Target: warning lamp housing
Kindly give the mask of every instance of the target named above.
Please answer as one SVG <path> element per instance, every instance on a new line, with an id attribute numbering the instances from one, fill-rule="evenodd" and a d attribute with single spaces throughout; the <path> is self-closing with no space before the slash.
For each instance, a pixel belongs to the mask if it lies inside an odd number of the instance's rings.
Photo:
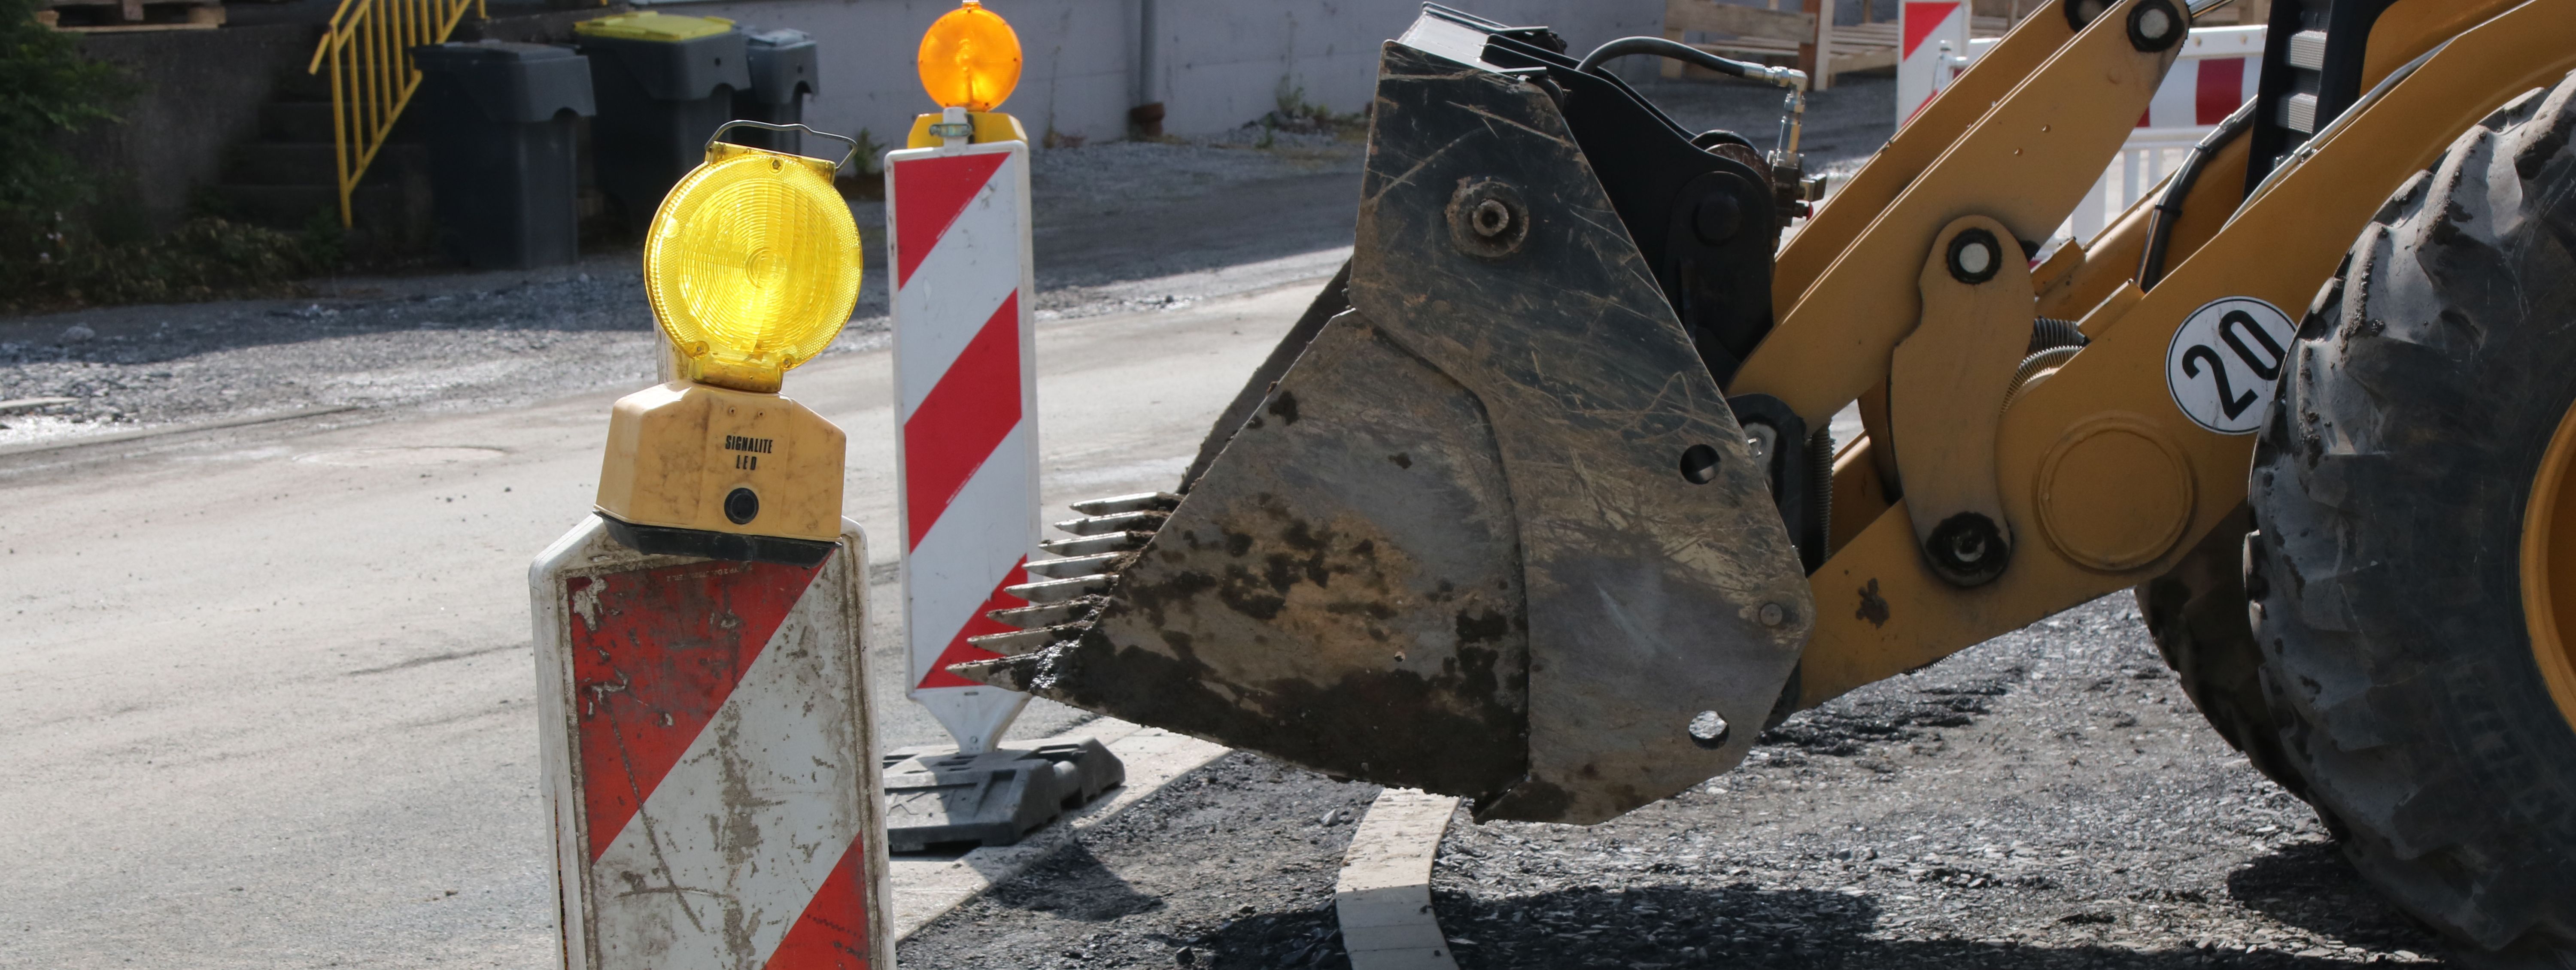
<path id="1" fill-rule="evenodd" d="M 840 535 L 845 434 L 811 410 L 777 393 L 785 372 L 819 355 L 840 332 L 855 306 L 863 266 L 856 223 L 832 184 L 841 163 L 710 141 L 705 163 L 685 176 L 663 201 L 646 236 L 644 274 L 648 300 L 667 339 L 675 380 L 624 397 L 614 405 L 596 504 L 617 539 L 644 552 L 792 562 L 819 561 Z M 855 145 L 851 140 L 800 126 L 736 121 L 719 128 L 716 137 L 736 126 L 798 131 Z"/>
<path id="2" fill-rule="evenodd" d="M 1022 70 L 1022 51 L 1014 31 L 1002 17 L 981 7 L 978 0 L 964 0 L 959 8 L 940 16 L 925 33 L 917 57 L 916 68 L 930 98 L 944 108 L 959 108 L 976 113 L 990 112 L 1009 97 L 1015 88 Z"/>

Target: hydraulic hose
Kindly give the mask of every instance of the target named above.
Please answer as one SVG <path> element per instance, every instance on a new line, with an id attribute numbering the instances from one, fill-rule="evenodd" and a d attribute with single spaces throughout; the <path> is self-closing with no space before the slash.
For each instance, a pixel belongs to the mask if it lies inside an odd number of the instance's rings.
<path id="1" fill-rule="evenodd" d="M 1601 73 L 1602 64 L 1619 57 L 1642 54 L 1676 60 L 1733 76 L 1770 83 L 1789 89 L 1779 138 L 1778 157 L 1785 160 L 1797 158 L 1803 118 L 1804 100 L 1808 79 L 1804 71 L 1739 61 L 1722 57 L 1680 42 L 1661 37 L 1633 36 L 1613 40 L 1594 49 L 1579 62 L 1577 69 L 1585 73 Z"/>
<path id="2" fill-rule="evenodd" d="M 2161 193 L 2149 216 L 2149 236 L 2142 253 L 2136 283 L 2142 291 L 2151 290 L 2165 274 L 2167 252 L 2174 226 L 2180 219 L 2184 205 L 2197 179 L 2215 156 L 2226 144 L 2250 130 L 2259 101 L 2249 101 L 2224 120 L 2195 146 Z"/>

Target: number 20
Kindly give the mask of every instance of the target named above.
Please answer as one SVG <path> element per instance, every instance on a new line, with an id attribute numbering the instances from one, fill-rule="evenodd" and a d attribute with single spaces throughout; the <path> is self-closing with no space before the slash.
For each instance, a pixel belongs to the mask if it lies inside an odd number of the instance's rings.
<path id="1" fill-rule="evenodd" d="M 2287 353 L 2251 315 L 2241 310 L 2230 310 L 2223 315 L 2218 330 L 2222 340 L 2264 383 L 2277 380 Z M 2218 388 L 2222 410 L 2228 419 L 2238 418 L 2259 399 L 2253 390 L 2238 392 L 2233 387 L 2217 351 L 2206 344 L 2193 344 L 2183 355 L 2182 366 L 2186 376 L 2199 377 L 2204 359 Z M 2269 356 L 2269 361 L 2261 360 L 2240 334 L 2240 329 L 2258 343 Z"/>

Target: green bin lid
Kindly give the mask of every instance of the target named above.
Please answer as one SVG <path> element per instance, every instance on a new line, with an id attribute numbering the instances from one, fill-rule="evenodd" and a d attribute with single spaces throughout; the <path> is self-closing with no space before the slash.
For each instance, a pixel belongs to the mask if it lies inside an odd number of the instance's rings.
<path id="1" fill-rule="evenodd" d="M 674 43 L 725 33 L 734 29 L 732 20 L 715 17 L 676 16 L 654 12 L 639 12 L 609 16 L 578 22 L 574 27 L 576 33 L 590 36 L 667 43 Z"/>

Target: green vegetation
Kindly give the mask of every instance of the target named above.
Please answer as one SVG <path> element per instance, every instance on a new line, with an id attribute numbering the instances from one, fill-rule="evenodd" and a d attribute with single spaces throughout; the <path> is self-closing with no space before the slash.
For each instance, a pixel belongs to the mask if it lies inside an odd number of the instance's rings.
<path id="1" fill-rule="evenodd" d="M 1364 140 L 1367 127 L 1366 111 L 1337 116 L 1327 105 L 1307 101 L 1304 87 L 1293 83 L 1290 77 L 1282 76 L 1274 92 L 1274 109 L 1255 122 L 1264 130 L 1256 148 L 1274 147 L 1276 132 L 1329 133 L 1340 139 L 1352 141 Z"/>
<path id="2" fill-rule="evenodd" d="M 35 6 L 28 0 L 0 0 L 0 214 L 18 215 L 84 199 L 82 178 L 72 160 L 59 149 L 59 137 L 96 122 L 116 120 L 112 110 L 133 92 L 131 82 L 111 66 L 87 60 L 80 55 L 76 36 L 57 32 L 34 21 Z"/>
<path id="3" fill-rule="evenodd" d="M 0 0 L 0 313 L 106 303 L 171 301 L 284 290 L 291 280 L 337 264 L 341 258 L 337 225 L 325 220 L 301 233 L 287 233 L 202 215 L 155 239 L 111 240 L 99 234 L 90 211 L 102 192 L 95 175 L 64 149 L 69 136 L 95 124 L 119 122 L 116 112 L 136 92 L 135 82 L 114 66 L 83 57 L 78 35 L 58 32 L 35 22 L 32 0 Z"/>

